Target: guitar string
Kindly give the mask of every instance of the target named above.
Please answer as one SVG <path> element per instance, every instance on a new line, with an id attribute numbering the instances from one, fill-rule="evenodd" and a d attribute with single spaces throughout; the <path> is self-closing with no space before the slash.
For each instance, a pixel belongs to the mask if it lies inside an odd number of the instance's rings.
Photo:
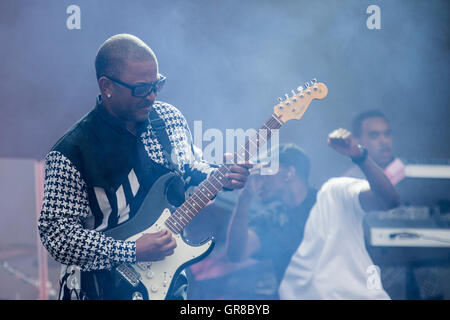
<path id="1" fill-rule="evenodd" d="M 222 180 L 226 176 L 223 174 L 231 172 L 227 166 L 221 166 L 207 179 L 200 184 L 195 192 L 178 208 L 174 212 L 166 221 L 166 225 L 169 229 L 171 231 L 177 234 L 181 232 L 186 226 L 196 215 L 222 188 L 224 184 Z M 260 141 L 262 137 L 259 131 L 264 130 L 267 134 L 267 139 L 262 139 L 264 144 L 271 138 L 272 131 L 281 127 L 282 123 L 276 116 L 277 115 L 273 114 L 263 125 L 255 135 L 248 139 L 241 149 L 250 158 L 248 150 L 250 141 L 251 142 L 256 145 L 257 149 L 261 146 Z M 207 182 L 212 186 L 213 192 L 207 187 Z M 201 200 L 202 204 L 195 201 L 194 196 Z M 204 193 L 204 187 L 209 192 L 207 197 Z M 238 153 L 235 152 L 234 159 L 238 158 Z M 218 185 L 214 184 L 212 179 L 216 180 Z M 203 195 L 207 200 L 201 198 Z M 221 172 L 221 170 L 225 170 L 227 172 Z M 256 143 L 253 141 L 256 137 Z M 192 209 L 188 209 L 190 205 Z M 215 175 L 221 175 L 218 177 Z"/>

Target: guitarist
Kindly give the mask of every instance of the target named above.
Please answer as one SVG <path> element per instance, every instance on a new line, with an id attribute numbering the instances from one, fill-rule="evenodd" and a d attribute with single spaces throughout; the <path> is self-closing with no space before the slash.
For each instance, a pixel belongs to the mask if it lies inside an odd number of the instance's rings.
<path id="1" fill-rule="evenodd" d="M 133 218 L 153 183 L 161 176 L 171 171 L 179 173 L 186 185 L 171 191 L 179 196 L 191 186 L 196 186 L 213 172 L 216 168 L 201 160 L 194 152 L 191 136 L 186 120 L 178 109 L 167 103 L 155 100 L 166 79 L 159 73 L 157 59 L 152 50 L 139 38 L 126 34 L 119 34 L 107 39 L 99 48 L 95 61 L 96 74 L 100 92 L 95 107 L 73 126 L 54 146 L 46 156 L 44 199 L 38 226 L 40 236 L 43 244 L 54 259 L 62 263 L 60 299 L 96 299 L 119 298 L 107 292 L 112 284 L 110 270 L 123 263 L 163 260 L 167 256 L 173 254 L 176 242 L 169 230 L 144 235 L 135 241 L 116 240 L 102 233 Z M 227 176 L 226 190 L 243 188 L 249 173 L 249 165 L 230 165 L 230 172 Z M 171 299 L 186 299 L 187 282 L 181 273 L 176 282 Z"/>

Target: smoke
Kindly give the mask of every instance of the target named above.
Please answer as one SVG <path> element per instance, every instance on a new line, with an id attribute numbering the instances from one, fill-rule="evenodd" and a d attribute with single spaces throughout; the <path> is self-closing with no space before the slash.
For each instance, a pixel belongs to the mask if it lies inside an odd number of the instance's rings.
<path id="1" fill-rule="evenodd" d="M 124 32 L 135 34 L 149 44 L 158 56 L 160 71 L 168 77 L 167 85 L 158 98 L 177 106 L 185 115 L 192 128 L 194 121 L 203 121 L 203 129 L 257 129 L 270 115 L 278 97 L 315 77 L 327 84 L 330 93 L 325 100 L 313 102 L 301 120 L 289 122 L 280 129 L 280 142 L 295 142 L 307 151 L 312 161 L 311 181 L 318 186 L 331 176 L 342 173 L 350 163 L 326 147 L 326 134 L 338 127 L 349 127 L 353 116 L 362 110 L 379 108 L 391 118 L 397 154 L 407 158 L 448 158 L 450 154 L 448 144 L 449 94 L 447 88 L 449 81 L 449 1 L 362 1 L 358 0 L 280 1 L 158 1 L 15 1 L 2 1 L 0 13 L 1 59 L 0 156 L 41 159 L 56 140 L 93 106 L 98 89 L 95 79 L 94 58 L 99 45 L 111 35 Z M 66 8 L 73 3 L 81 8 L 81 30 L 68 30 L 66 26 Z M 377 4 L 381 10 L 381 30 L 367 30 L 367 6 Z"/>

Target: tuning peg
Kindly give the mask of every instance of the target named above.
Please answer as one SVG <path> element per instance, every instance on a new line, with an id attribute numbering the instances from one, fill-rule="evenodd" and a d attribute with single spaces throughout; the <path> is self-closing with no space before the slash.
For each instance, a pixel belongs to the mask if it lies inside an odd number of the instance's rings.
<path id="1" fill-rule="evenodd" d="M 304 83 L 305 88 L 309 88 L 310 86 L 311 85 L 307 82 Z"/>
<path id="2" fill-rule="evenodd" d="M 279 103 L 280 103 L 284 100 L 280 97 L 277 98 L 279 99 L 277 99 Z"/>
<path id="3" fill-rule="evenodd" d="M 297 89 L 298 92 L 300 93 L 303 89 L 302 85 L 301 87 L 300 85 Z"/>
<path id="4" fill-rule="evenodd" d="M 313 78 L 312 80 L 312 84 L 317 84 L 318 80 L 317 82 L 317 78 Z"/>
<path id="5" fill-rule="evenodd" d="M 286 100 L 285 104 L 287 105 L 290 105 L 289 96 L 287 93 L 283 96 L 285 96 L 285 102 Z"/>

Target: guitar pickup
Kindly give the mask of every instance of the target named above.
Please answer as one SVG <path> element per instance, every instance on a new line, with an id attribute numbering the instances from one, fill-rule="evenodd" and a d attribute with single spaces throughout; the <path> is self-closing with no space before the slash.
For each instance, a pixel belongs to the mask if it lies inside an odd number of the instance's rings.
<path id="1" fill-rule="evenodd" d="M 132 267 L 125 265 L 127 264 L 122 264 L 117 267 L 116 270 L 122 278 L 123 278 L 128 282 L 134 287 L 137 287 L 140 281 L 141 277 L 139 273 L 135 271 Z"/>

